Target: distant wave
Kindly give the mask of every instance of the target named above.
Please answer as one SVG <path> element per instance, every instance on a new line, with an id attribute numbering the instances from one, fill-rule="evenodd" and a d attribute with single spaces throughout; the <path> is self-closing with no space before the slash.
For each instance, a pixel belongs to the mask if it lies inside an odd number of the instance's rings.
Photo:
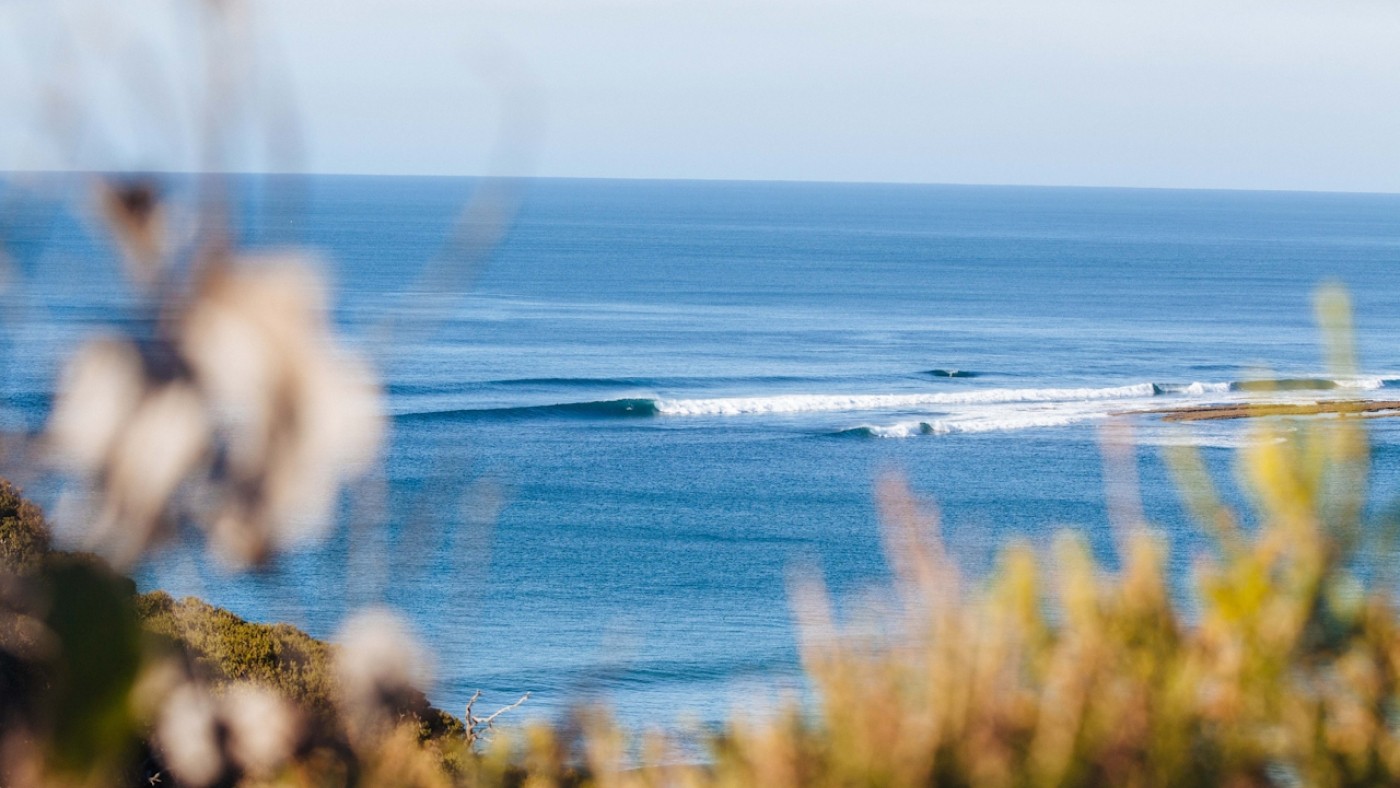
<path id="1" fill-rule="evenodd" d="M 1141 433 L 1134 436 L 1134 442 L 1140 446 L 1175 447 L 1188 447 L 1218 449 L 1239 449 L 1251 445 L 1260 438 L 1257 434 L 1239 430 L 1226 434 L 1204 433 L 1187 430 L 1186 431 L 1150 432 Z M 1274 443 L 1283 443 L 1287 438 L 1275 437 L 1269 442 Z"/>
<path id="2" fill-rule="evenodd" d="M 1155 393 L 1151 384 L 1101 388 L 990 389 L 969 391 L 913 394 L 837 395 L 800 394 L 750 397 L 691 399 L 632 398 L 479 409 L 453 409 L 400 414 L 399 419 L 461 418 L 480 418 L 484 419 L 558 415 L 595 418 L 665 416 L 727 416 L 757 414 L 784 414 L 881 410 L 897 408 L 986 403 L 1071 401 L 1148 397 Z"/>
<path id="3" fill-rule="evenodd" d="M 459 384 L 435 384 L 401 383 L 391 382 L 386 385 L 386 390 L 389 396 L 409 396 L 439 394 L 450 394 L 459 393 L 469 387 Z"/>
<path id="4" fill-rule="evenodd" d="M 829 379 L 781 375 L 760 376 L 631 377 L 576 377 L 564 376 L 494 379 L 445 384 L 401 383 L 390 382 L 386 389 L 391 396 L 458 394 L 486 389 L 647 389 L 652 390 L 698 388 L 717 386 L 750 386 L 783 385 L 798 383 L 815 383 Z"/>
<path id="5" fill-rule="evenodd" d="M 497 380 L 489 381 L 486 385 L 505 387 L 557 387 L 580 388 L 656 387 L 656 380 L 644 378 L 568 377 L 540 377 Z"/>
<path id="6" fill-rule="evenodd" d="M 650 417 L 717 417 L 925 409 L 944 410 L 1001 404 L 1011 405 L 1044 403 L 1053 407 L 1034 409 L 1032 417 L 1021 413 L 1000 422 L 993 418 L 939 420 L 908 422 L 895 427 L 869 428 L 907 435 L 981 431 L 1065 424 L 1106 415 L 1109 407 L 1075 408 L 1077 404 L 1103 402 L 1105 406 L 1162 396 L 1192 397 L 1278 391 L 1374 390 L 1399 382 L 1395 378 L 1357 378 L 1342 379 L 1296 378 L 1226 382 L 1144 383 L 1106 387 L 1060 388 L 993 388 L 914 393 L 833 395 L 827 394 L 791 394 L 744 397 L 697 398 L 626 398 L 473 409 L 453 409 L 402 414 L 399 419 L 504 419 L 551 417 L 602 419 Z M 628 379 L 586 379 L 601 386 L 607 380 L 613 385 Z M 576 379 L 544 378 L 539 381 L 571 381 Z"/>
<path id="7" fill-rule="evenodd" d="M 638 398 L 509 407 L 469 409 L 454 409 L 435 411 L 424 411 L 401 414 L 395 418 L 405 421 L 441 420 L 486 420 L 557 416 L 565 416 L 577 418 L 597 418 L 648 417 L 657 415 L 656 399 Z"/>
<path id="8" fill-rule="evenodd" d="M 416 395 L 449 394 L 488 388 L 612 388 L 658 388 L 658 381 L 646 378 L 540 377 L 476 381 L 454 384 L 431 384 L 391 383 L 388 388 L 390 395 Z"/>
<path id="9" fill-rule="evenodd" d="M 883 424 L 863 424 L 829 433 L 841 437 L 870 438 L 904 438 L 920 436 L 1009 431 L 1045 427 L 1056 427 L 1107 418 L 1116 413 L 1160 409 L 1147 398 L 1133 403 L 1130 398 L 1086 397 L 1053 401 L 1044 405 L 1004 399 L 993 405 L 952 408 L 950 413 Z M 1380 377 L 1350 378 L 1288 378 L 1226 382 L 1150 383 L 1150 397 L 1212 398 L 1221 401 L 1247 401 L 1249 393 L 1327 391 L 1342 390 L 1370 391 L 1400 384 L 1400 380 Z M 1174 433 L 1168 437 L 1156 437 L 1147 441 L 1180 442 L 1204 446 L 1228 446 L 1239 440 L 1234 436 L 1222 437 L 1218 435 L 1203 437 L 1192 434 Z"/>
<path id="10" fill-rule="evenodd" d="M 957 378 L 973 378 L 978 377 L 983 374 L 975 371 L 952 369 L 930 369 L 923 373 L 934 377 Z"/>
<path id="11" fill-rule="evenodd" d="M 771 396 L 699 399 L 660 399 L 655 402 L 657 413 L 668 416 L 732 416 L 737 415 L 864 411 L 919 407 L 992 403 L 1074 401 L 1151 397 L 1155 392 L 1153 384 L 1144 383 L 1132 385 L 1100 388 L 987 389 L 951 392 L 873 395 L 833 395 L 799 394 Z"/>
<path id="12" fill-rule="evenodd" d="M 1289 378 L 1236 381 L 1230 384 L 1230 391 L 1251 392 L 1328 390 L 1341 388 L 1346 389 L 1372 390 L 1381 388 L 1387 383 L 1385 378 L 1371 378 L 1330 379 L 1322 378 Z"/>
<path id="13" fill-rule="evenodd" d="M 1329 379 L 1313 378 L 1284 378 L 1280 379 L 1269 379 L 1249 380 L 1232 382 L 1229 387 L 1231 391 L 1252 392 L 1329 390 L 1340 387 L 1338 382 Z"/>
<path id="14" fill-rule="evenodd" d="M 1225 393 L 1231 391 L 1232 383 L 1193 382 L 1188 384 L 1162 383 L 1153 383 L 1154 394 L 1161 395 L 1175 395 L 1198 396 L 1214 393 Z"/>
<path id="15" fill-rule="evenodd" d="M 1108 413 L 1070 413 L 1058 414 L 1053 413 L 1008 413 L 990 417 L 960 420 L 950 419 L 904 421 L 888 425 L 861 425 L 832 433 L 838 437 L 885 438 L 904 438 L 925 435 L 943 435 L 963 433 L 983 433 L 1066 426 L 1077 423 L 1107 417 Z"/>
<path id="16" fill-rule="evenodd" d="M 1158 383 L 1153 385 L 1157 394 L 1201 395 L 1230 392 L 1259 393 L 1299 391 L 1326 391 L 1340 389 L 1363 390 L 1375 390 L 1397 383 L 1395 379 L 1376 377 L 1341 378 L 1335 379 L 1314 377 L 1300 378 L 1275 378 L 1255 379 L 1227 382 L 1193 382 L 1188 384 Z"/>

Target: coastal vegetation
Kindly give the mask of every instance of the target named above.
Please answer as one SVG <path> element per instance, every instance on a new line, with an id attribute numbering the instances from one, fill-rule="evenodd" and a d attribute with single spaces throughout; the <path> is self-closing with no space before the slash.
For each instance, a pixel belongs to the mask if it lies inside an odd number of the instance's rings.
<path id="1" fill-rule="evenodd" d="M 32 568 L 48 552 L 50 539 L 49 531 L 38 506 L 25 499 L 17 488 L 7 480 L 0 479 L 0 565 L 19 570 Z"/>
<path id="2" fill-rule="evenodd" d="M 334 647 L 287 624 L 258 624 L 194 598 L 176 600 L 161 590 L 142 593 L 98 556 L 51 549 L 49 528 L 40 509 L 8 481 L 0 480 L 0 579 L 4 579 L 0 631 L 0 740 L 35 744 L 34 736 L 50 739 L 52 762 L 41 765 L 2 759 L 8 778 L 31 777 L 62 783 L 70 771 L 86 777 L 75 782 L 143 783 L 167 770 L 160 755 L 151 749 L 149 722 L 133 704 L 138 694 L 170 692 L 151 686 L 188 680 L 226 697 L 253 688 L 268 691 L 287 706 L 268 706 L 269 718 L 248 721 L 277 728 L 280 720 L 292 714 L 305 734 L 295 744 L 342 768 L 350 748 L 337 726 L 340 713 Z M 416 688 L 386 686 L 383 702 L 396 730 L 444 763 L 460 755 L 471 735 L 461 720 L 431 705 Z"/>

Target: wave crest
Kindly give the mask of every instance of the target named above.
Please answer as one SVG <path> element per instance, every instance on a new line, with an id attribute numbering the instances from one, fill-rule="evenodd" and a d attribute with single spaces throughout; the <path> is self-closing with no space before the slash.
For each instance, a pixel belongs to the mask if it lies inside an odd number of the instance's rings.
<path id="1" fill-rule="evenodd" d="M 1152 383 L 1144 383 L 1116 387 L 1092 388 L 988 389 L 970 391 L 911 394 L 859 395 L 829 395 L 801 394 L 770 396 L 700 399 L 662 399 L 655 402 L 657 413 L 668 416 L 721 416 L 866 411 L 934 406 L 1032 402 L 1056 402 L 1150 397 L 1156 393 Z"/>
<path id="2" fill-rule="evenodd" d="M 1034 416 L 999 421 L 988 414 L 978 414 L 978 420 L 948 419 L 905 423 L 897 428 L 877 428 L 911 434 L 917 429 L 918 434 L 1013 429 L 1019 426 L 1055 426 L 1083 420 L 1116 409 L 1135 409 L 1133 401 L 1162 396 L 1188 397 L 1293 391 L 1376 390 L 1397 382 L 1394 378 L 1358 377 L 1339 379 L 1317 378 L 1289 378 L 1227 382 L 1143 383 L 1105 387 L 1059 388 L 992 388 L 893 394 L 794 394 L 708 398 L 629 398 L 471 409 L 459 409 L 403 414 L 401 419 L 496 419 L 554 417 L 600 419 L 650 417 L 718 417 L 823 413 L 850 413 L 925 409 L 935 416 L 954 415 L 941 412 L 968 409 L 984 410 L 990 405 L 1048 405 L 1026 411 Z M 984 428 L 969 426 L 975 423 L 992 425 Z M 1098 403 L 1087 409 L 1076 405 Z"/>
<path id="3" fill-rule="evenodd" d="M 656 400 L 644 398 L 622 399 L 512 407 L 424 411 L 402 414 L 397 417 L 402 420 L 464 420 L 479 419 L 483 420 L 525 418 L 553 415 L 581 418 L 624 418 L 649 417 L 657 415 Z"/>
<path id="4" fill-rule="evenodd" d="M 1087 413 L 1008 413 L 980 418 L 924 420 L 905 421 L 887 425 L 866 424 L 834 432 L 837 437 L 888 438 L 904 438 L 933 435 L 964 434 L 1011 431 L 1027 429 L 1059 427 L 1092 420 L 1106 418 L 1109 414 L 1105 412 Z"/>

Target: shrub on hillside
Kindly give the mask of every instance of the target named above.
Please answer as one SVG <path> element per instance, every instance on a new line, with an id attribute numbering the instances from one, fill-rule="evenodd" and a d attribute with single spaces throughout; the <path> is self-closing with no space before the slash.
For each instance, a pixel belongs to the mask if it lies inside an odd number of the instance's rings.
<path id="1" fill-rule="evenodd" d="M 138 595 L 136 605 L 144 630 L 176 645 L 191 660 L 197 674 L 218 686 L 247 681 L 272 690 L 323 721 L 335 719 L 337 692 L 333 646 L 285 623 L 266 625 L 247 621 L 230 612 L 192 597 L 177 601 L 161 590 Z M 424 694 L 415 690 L 398 711 L 402 718 L 421 730 L 423 739 L 464 734 L 462 722 L 430 704 Z"/>
<path id="2" fill-rule="evenodd" d="M 21 491 L 7 480 L 0 479 L 0 568 L 8 567 L 14 570 L 32 569 L 49 549 L 50 535 L 40 508 L 23 497 Z"/>
<path id="3" fill-rule="evenodd" d="M 43 513 L 11 484 L 0 479 L 0 532 L 5 550 L 0 555 L 0 784 L 143 784 L 155 778 L 169 782 L 171 764 L 184 757 L 191 784 L 221 784 L 247 777 L 267 777 L 268 742 L 277 742 L 276 770 L 299 751 L 318 780 L 374 768 L 377 761 L 359 754 L 346 735 L 336 647 L 286 624 L 260 625 L 194 598 L 177 601 L 161 590 L 137 595 L 135 584 L 95 555 L 51 550 Z M 465 757 L 470 741 L 463 721 L 435 707 L 413 686 L 385 686 L 382 702 L 384 741 L 422 761 L 411 768 L 438 775 Z M 207 773 L 200 773 L 203 750 L 154 747 L 153 736 L 165 724 L 168 738 L 210 737 L 232 749 Z M 237 741 L 239 731 L 263 748 Z"/>

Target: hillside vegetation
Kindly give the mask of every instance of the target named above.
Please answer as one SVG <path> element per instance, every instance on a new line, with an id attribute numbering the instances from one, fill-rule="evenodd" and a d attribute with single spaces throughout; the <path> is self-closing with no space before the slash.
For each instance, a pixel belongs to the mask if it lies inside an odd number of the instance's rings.
<path id="1" fill-rule="evenodd" d="M 136 783 L 152 779 L 166 771 L 159 752 L 150 748 L 137 696 L 142 672 L 159 683 L 176 662 L 180 671 L 217 693 L 247 685 L 268 689 L 289 703 L 307 732 L 298 745 L 322 750 L 327 763 L 338 763 L 351 748 L 338 726 L 335 647 L 287 624 L 259 624 L 192 597 L 177 601 L 161 590 L 137 594 L 135 583 L 115 573 L 97 556 L 50 549 L 50 531 L 41 510 L 9 482 L 0 478 L 0 580 L 4 581 L 0 622 L 0 735 L 0 743 L 19 732 L 50 737 L 57 774 L 47 778 L 58 783 L 63 773 L 98 775 L 97 782 Z M 432 706 L 416 688 L 394 698 L 394 724 L 442 769 L 462 750 L 468 736 L 462 720 Z M 56 638 L 62 648 L 57 654 L 46 649 L 45 636 Z M 333 771 L 349 776 L 342 762 Z"/>

